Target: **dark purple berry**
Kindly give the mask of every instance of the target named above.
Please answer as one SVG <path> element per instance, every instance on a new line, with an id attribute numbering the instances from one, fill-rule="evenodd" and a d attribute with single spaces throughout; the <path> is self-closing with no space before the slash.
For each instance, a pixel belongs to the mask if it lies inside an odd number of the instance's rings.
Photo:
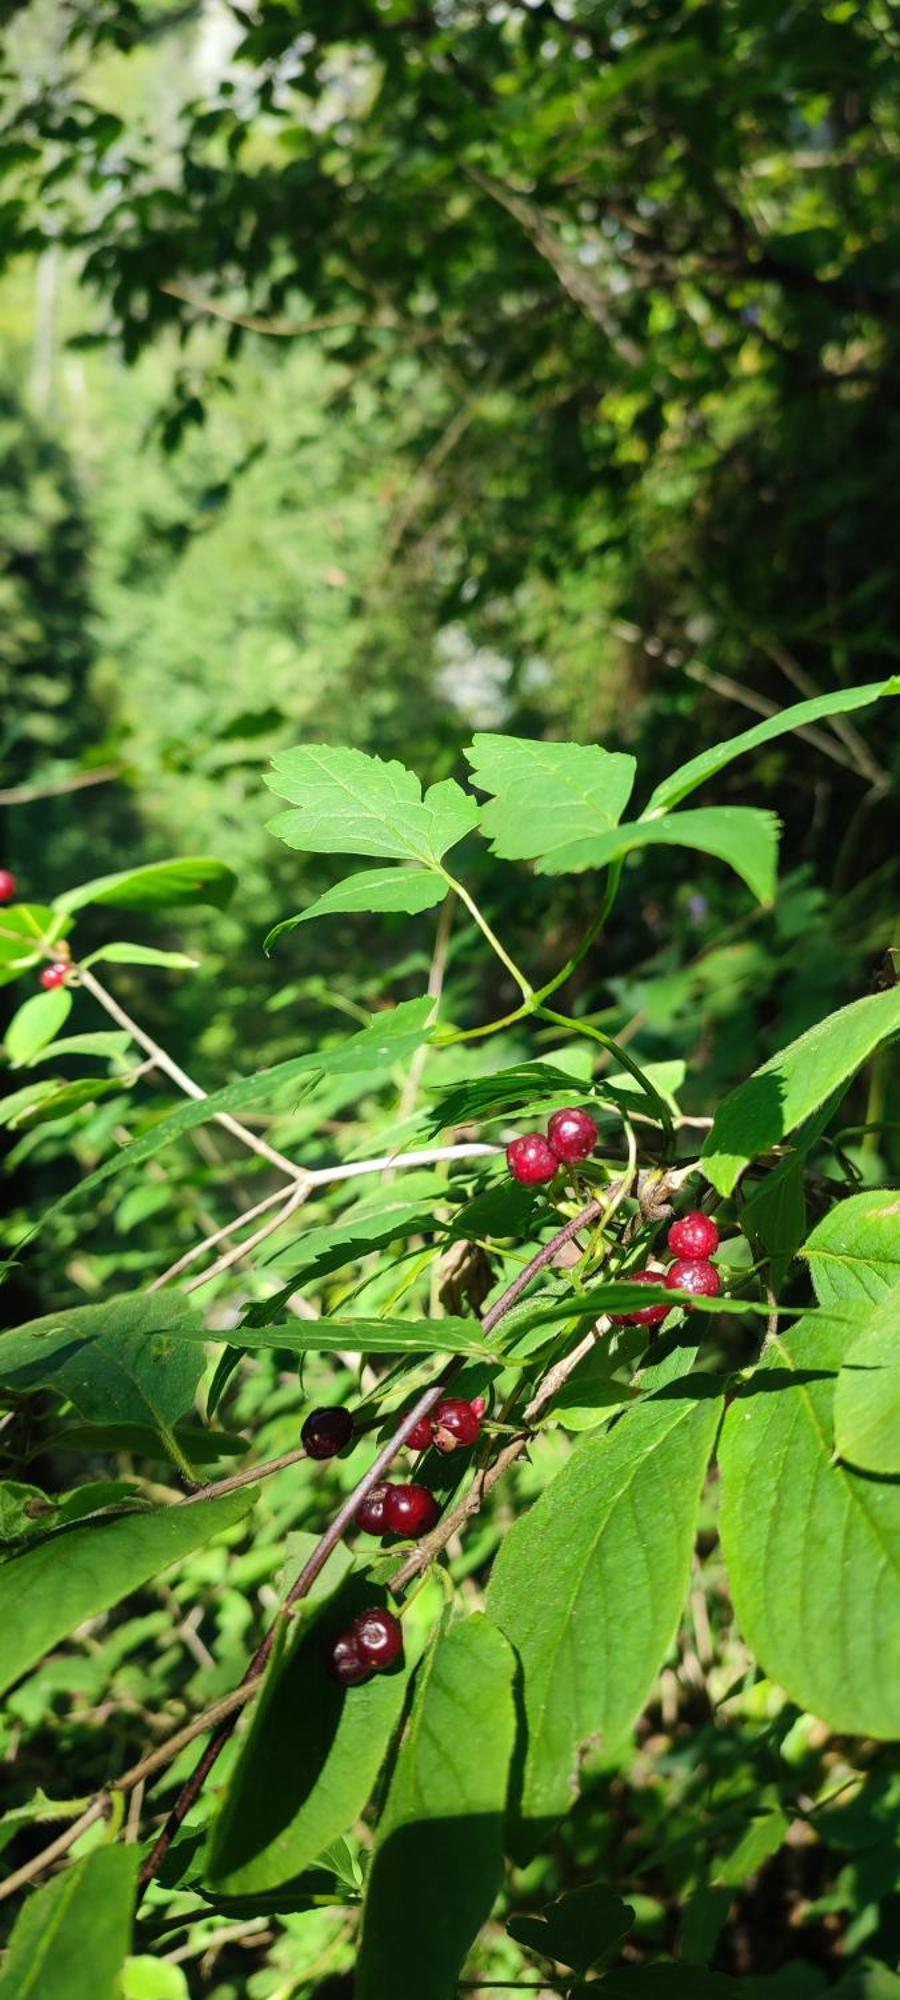
<path id="1" fill-rule="evenodd" d="M 386 1487 L 383 1508 L 384 1527 L 386 1531 L 414 1538 L 426 1532 L 436 1524 L 440 1514 L 440 1507 L 433 1493 L 425 1485 L 414 1483 L 390 1484 Z"/>
<path id="2" fill-rule="evenodd" d="M 0 872 L 0 903 L 8 903 L 15 898 L 17 891 L 17 881 L 15 875 L 10 871 L 4 868 Z"/>
<path id="3" fill-rule="evenodd" d="M 720 1237 L 719 1230 L 714 1220 L 702 1211 L 693 1211 L 675 1221 L 669 1229 L 667 1241 L 669 1248 L 677 1258 L 690 1260 L 710 1258 L 718 1248 Z"/>
<path id="4" fill-rule="evenodd" d="M 365 1532 L 374 1535 L 382 1535 L 387 1531 L 385 1519 L 385 1500 L 390 1488 L 387 1482 L 380 1482 L 373 1487 L 361 1502 L 354 1517 L 356 1525 Z"/>
<path id="5" fill-rule="evenodd" d="M 481 1416 L 469 1401 L 459 1398 L 449 1398 L 437 1403 L 434 1412 L 435 1435 L 433 1439 L 438 1450 L 448 1453 L 460 1446 L 469 1447 L 477 1442 L 481 1432 Z"/>
<path id="6" fill-rule="evenodd" d="M 599 1135 L 598 1127 L 588 1112 L 577 1108 L 569 1108 L 558 1111 L 551 1116 L 548 1123 L 547 1136 L 550 1147 L 559 1160 L 569 1164 L 577 1164 L 587 1159 L 596 1146 Z"/>
<path id="7" fill-rule="evenodd" d="M 336 1455 L 350 1443 L 354 1430 L 353 1420 L 349 1411 L 339 1405 L 314 1409 L 304 1423 L 301 1432 L 301 1441 L 310 1457 L 317 1460 L 325 1460 Z"/>
<path id="8" fill-rule="evenodd" d="M 396 1616 L 388 1610 L 375 1607 L 358 1615 L 351 1628 L 351 1636 L 359 1656 L 366 1666 L 376 1672 L 385 1671 L 403 1657 L 403 1642 L 402 1628 Z"/>
<path id="9" fill-rule="evenodd" d="M 372 1668 L 362 1655 L 358 1647 L 354 1627 L 330 1641 L 326 1649 L 326 1663 L 333 1678 L 345 1686 L 359 1685 L 370 1678 Z"/>
<path id="10" fill-rule="evenodd" d="M 52 990 L 64 986 L 67 982 L 71 968 L 68 962 L 58 961 L 52 963 L 43 970 L 40 975 L 40 985 L 46 990 Z"/>
<path id="11" fill-rule="evenodd" d="M 511 1176 L 523 1185 L 536 1185 L 549 1182 L 559 1170 L 559 1161 L 545 1137 L 538 1133 L 529 1133 L 511 1141 L 506 1150 L 507 1163 Z"/>
<path id="12" fill-rule="evenodd" d="M 406 1442 L 409 1448 L 415 1451 L 423 1451 L 429 1448 L 432 1442 L 434 1429 L 432 1417 L 427 1415 L 420 1418 L 407 1438 Z"/>
<path id="13" fill-rule="evenodd" d="M 702 1259 L 679 1259 L 670 1266 L 664 1281 L 666 1287 L 699 1297 L 715 1297 L 721 1292 L 721 1281 L 718 1271 L 709 1261 Z"/>
<path id="14" fill-rule="evenodd" d="M 672 1308 L 664 1304 L 650 1304 L 645 1307 L 626 1312 L 610 1314 L 611 1323 L 615 1325 L 656 1325 L 661 1323 Z M 623 1273 L 622 1282 L 663 1286 L 667 1281 L 663 1272 L 645 1270 Z"/>

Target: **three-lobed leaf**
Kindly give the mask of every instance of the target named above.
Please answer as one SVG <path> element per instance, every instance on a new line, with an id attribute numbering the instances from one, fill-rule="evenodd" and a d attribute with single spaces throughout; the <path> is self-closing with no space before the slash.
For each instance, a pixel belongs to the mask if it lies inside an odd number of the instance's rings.
<path id="1" fill-rule="evenodd" d="M 288 845 L 307 852 L 355 854 L 421 863 L 426 869 L 439 869 L 444 854 L 478 824 L 478 805 L 451 779 L 432 785 L 423 796 L 419 777 L 397 761 L 388 762 L 357 749 L 310 744 L 276 754 L 266 782 L 277 795 L 291 802 L 293 809 L 271 820 L 268 830 Z"/>
<path id="2" fill-rule="evenodd" d="M 538 861 L 547 872 L 572 865 L 557 858 L 578 842 L 603 839 L 618 823 L 631 795 L 636 769 L 635 759 L 629 755 L 608 752 L 600 746 L 540 741 L 479 732 L 466 753 L 475 787 L 491 795 L 490 803 L 482 809 L 481 824 L 495 854 L 505 859 Z"/>

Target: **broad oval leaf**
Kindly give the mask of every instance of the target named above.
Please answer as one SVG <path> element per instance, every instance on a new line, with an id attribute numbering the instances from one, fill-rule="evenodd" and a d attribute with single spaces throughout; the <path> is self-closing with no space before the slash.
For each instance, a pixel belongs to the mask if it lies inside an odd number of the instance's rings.
<path id="1" fill-rule="evenodd" d="M 900 676 L 885 681 L 852 689 L 841 689 L 791 706 L 761 723 L 707 750 L 680 767 L 657 787 L 648 803 L 646 813 L 668 810 L 704 782 L 737 758 L 780 736 L 834 715 L 844 714 L 869 705 L 885 696 L 900 694 Z"/>
<path id="2" fill-rule="evenodd" d="M 121 1992 L 120 1977 L 129 1948 L 140 1850 L 119 1844 L 98 1848 L 33 1893 L 20 1912 L 12 1932 L 0 1982 L 0 2000 L 117 2000 Z"/>
<path id="3" fill-rule="evenodd" d="M 688 1582 L 699 1501 L 721 1408 L 719 1388 L 695 1376 L 635 1405 L 608 1433 L 589 1432 L 529 1512 L 515 1523 L 502 1544 L 488 1592 L 487 1609 L 515 1647 L 522 1664 L 524 1717 L 527 1734 L 519 1813 L 529 1839 L 567 1810 L 575 1794 L 579 1749 L 589 1736 L 600 1735 L 607 1750 L 621 1745 L 642 1706 L 672 1640 Z"/>
<path id="4" fill-rule="evenodd" d="M 353 1824 L 366 1803 L 400 1718 L 410 1666 L 343 1690 L 329 1676 L 322 1656 L 325 1639 L 346 1629 L 358 1612 L 385 1597 L 365 1576 L 351 1576 L 325 1602 L 305 1607 L 299 1630 L 283 1657 L 273 1662 L 213 1829 L 206 1874 L 209 1887 L 224 1895 L 251 1895 L 275 1889 L 295 1878 Z"/>
<path id="5" fill-rule="evenodd" d="M 289 845 L 307 852 L 357 854 L 418 862 L 428 869 L 438 868 L 445 852 L 478 824 L 478 805 L 451 779 L 431 786 L 423 798 L 419 777 L 398 761 L 387 762 L 357 749 L 310 744 L 276 754 L 266 783 L 277 795 L 292 802 L 294 810 L 278 815 L 269 825 L 269 831 Z"/>
<path id="6" fill-rule="evenodd" d="M 737 1618 L 764 1671 L 796 1701 L 838 1731 L 890 1738 L 900 1733 L 900 1486 L 867 1478 L 834 1461 L 834 1377 L 847 1353 L 847 1324 L 820 1311 L 769 1342 L 766 1360 L 728 1411 L 719 1452 L 722 1481 L 721 1536 Z"/>
<path id="7" fill-rule="evenodd" d="M 571 865 L 556 858 L 576 841 L 600 839 L 617 825 L 631 795 L 637 765 L 633 756 L 605 751 L 601 746 L 538 741 L 479 732 L 466 754 L 476 787 L 492 795 L 491 803 L 482 809 L 481 824 L 494 853 L 504 858 L 541 861 L 547 872 Z"/>
<path id="8" fill-rule="evenodd" d="M 233 869 L 210 856 L 182 858 L 113 873 L 77 886 L 55 898 L 54 912 L 69 914 L 87 905 L 104 904 L 137 909 L 164 909 L 195 903 L 224 907 L 231 898 L 237 879 Z"/>
<path id="9" fill-rule="evenodd" d="M 894 1290 L 874 1309 L 863 1331 L 850 1346 L 837 1379 L 834 1410 L 835 1448 L 840 1458 L 855 1467 L 880 1475 L 900 1474 L 900 1344 L 897 1337 L 900 1318 L 900 1289 Z"/>
<path id="10" fill-rule="evenodd" d="M 278 937 L 313 919 L 332 914 L 365 912 L 417 914 L 442 902 L 450 890 L 446 876 L 421 868 L 399 866 L 387 869 L 366 870 L 348 877 L 325 892 L 304 911 L 279 923 L 269 932 L 264 941 L 264 949 L 268 954 Z"/>
<path id="11" fill-rule="evenodd" d="M 5 1039 L 11 1067 L 15 1068 L 27 1064 L 56 1036 L 71 1011 L 72 993 L 64 986 L 33 995 L 20 1006 L 10 1022 Z"/>
<path id="12" fill-rule="evenodd" d="M 0 909 L 0 986 L 13 981 L 25 970 L 37 964 L 46 954 L 44 947 L 65 935 L 72 927 L 54 908 L 42 905 L 18 903 Z"/>
<path id="13" fill-rule="evenodd" d="M 19 1395 L 43 1386 L 68 1399 L 86 1421 L 146 1423 L 163 1432 L 190 1408 L 206 1362 L 202 1344 L 208 1339 L 200 1317 L 187 1298 L 172 1290 L 151 1294 L 127 1294 L 37 1319 L 7 1332 L 0 1342 L 0 1384 Z"/>
<path id="14" fill-rule="evenodd" d="M 440 1636 L 420 1667 L 410 1721 L 399 1751 L 369 1871 L 356 1989 L 357 2000 L 397 2000 L 399 1963 L 414 1967 L 415 2000 L 455 2000 L 461 1963 L 489 1912 L 502 1878 L 502 1825 L 515 1733 L 513 1689 L 515 1658 L 506 1640 L 483 1614 L 475 1614 Z"/>
<path id="15" fill-rule="evenodd" d="M 879 1044 L 900 1029 L 900 987 L 855 1001 L 832 1014 L 767 1061 L 720 1105 L 700 1158 L 707 1178 L 722 1195 L 730 1195 L 746 1165 L 788 1136 L 834 1092 L 847 1083 Z"/>
<path id="16" fill-rule="evenodd" d="M 807 1239 L 801 1254 L 809 1266 L 816 1295 L 822 1305 L 877 1303 L 900 1285 L 900 1190 L 874 1188 L 841 1201 L 825 1215 Z"/>
<path id="17" fill-rule="evenodd" d="M 247 1513 L 257 1495 L 252 1487 L 214 1500 L 179 1503 L 71 1529 L 62 1540 L 57 1536 L 6 1561 L 0 1568 L 0 1689 L 6 1689 L 86 1619 L 106 1609 Z"/>

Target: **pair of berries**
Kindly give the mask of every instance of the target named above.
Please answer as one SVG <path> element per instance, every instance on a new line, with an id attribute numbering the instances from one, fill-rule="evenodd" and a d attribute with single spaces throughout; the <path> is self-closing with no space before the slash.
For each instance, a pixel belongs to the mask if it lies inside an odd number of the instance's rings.
<path id="1" fill-rule="evenodd" d="M 423 1451 L 432 1445 L 446 1454 L 461 1446 L 470 1446 L 477 1442 L 486 1405 L 485 1397 L 478 1397 L 470 1401 L 460 1398 L 446 1398 L 439 1401 L 432 1412 L 418 1420 L 407 1440 L 411 1450 Z M 340 1405 L 314 1409 L 301 1427 L 301 1441 L 308 1455 L 317 1460 L 326 1460 L 342 1452 L 354 1439 L 355 1427 L 351 1413 Z"/>
<path id="2" fill-rule="evenodd" d="M 17 879 L 12 872 L 4 868 L 0 868 L 0 904 L 5 904 L 14 900 L 17 892 Z"/>
<path id="3" fill-rule="evenodd" d="M 647 1270 L 624 1274 L 629 1283 L 654 1285 L 700 1297 L 715 1297 L 721 1292 L 721 1278 L 709 1259 L 719 1245 L 719 1230 L 713 1219 L 701 1211 L 694 1211 L 674 1222 L 668 1233 L 668 1248 L 675 1253 L 675 1260 L 666 1272 Z M 609 1315 L 614 1325 L 658 1325 L 666 1318 L 672 1307 L 664 1304 L 652 1304 L 635 1311 Z"/>
<path id="4" fill-rule="evenodd" d="M 388 1610 L 374 1607 L 359 1614 L 347 1630 L 330 1641 L 326 1649 L 326 1662 L 332 1677 L 344 1686 L 359 1685 L 369 1680 L 373 1674 L 387 1671 L 403 1659 L 402 1627 L 396 1616 Z"/>
<path id="5" fill-rule="evenodd" d="M 513 1140 L 506 1149 L 507 1164 L 512 1177 L 524 1185 L 538 1185 L 551 1181 L 562 1166 L 580 1164 L 588 1158 L 596 1145 L 599 1135 L 598 1127 L 590 1114 L 580 1108 L 567 1108 L 554 1113 L 549 1120 L 546 1137 L 538 1132 L 525 1134 Z"/>
<path id="6" fill-rule="evenodd" d="M 436 1524 L 440 1514 L 440 1507 L 432 1491 L 421 1483 L 401 1483 L 381 1482 L 373 1487 L 361 1502 L 354 1517 L 357 1526 L 365 1532 L 374 1535 L 395 1534 L 415 1538 L 425 1533 Z"/>
<path id="7" fill-rule="evenodd" d="M 71 967 L 69 963 L 64 961 L 56 961 L 44 968 L 40 975 L 40 984 L 43 989 L 49 991 L 64 986 L 67 982 Z"/>

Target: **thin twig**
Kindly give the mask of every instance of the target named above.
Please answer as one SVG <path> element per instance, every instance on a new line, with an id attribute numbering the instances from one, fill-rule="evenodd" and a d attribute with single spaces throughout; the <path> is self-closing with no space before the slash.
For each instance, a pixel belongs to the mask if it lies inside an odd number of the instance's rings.
<path id="1" fill-rule="evenodd" d="M 123 767 L 116 765 L 78 773 L 41 784 L 36 783 L 0 790 L 0 806 L 15 806 L 32 802 L 47 797 L 67 794 L 78 790 L 110 782 L 122 776 Z"/>
<path id="2" fill-rule="evenodd" d="M 270 1217 L 248 1238 L 223 1253 L 210 1267 L 193 1278 L 184 1289 L 189 1293 L 206 1284 L 246 1256 L 282 1227 L 306 1198 L 308 1189 L 298 1184 L 275 1215 Z"/>
<path id="3" fill-rule="evenodd" d="M 109 1808 L 109 1798 L 107 1792 L 103 1792 L 93 1799 L 87 1809 L 53 1841 L 36 1856 L 5 1878 L 0 1886 L 0 1900 L 7 1899 L 64 1856 L 85 1831 L 100 1818 L 105 1816 Z"/>

